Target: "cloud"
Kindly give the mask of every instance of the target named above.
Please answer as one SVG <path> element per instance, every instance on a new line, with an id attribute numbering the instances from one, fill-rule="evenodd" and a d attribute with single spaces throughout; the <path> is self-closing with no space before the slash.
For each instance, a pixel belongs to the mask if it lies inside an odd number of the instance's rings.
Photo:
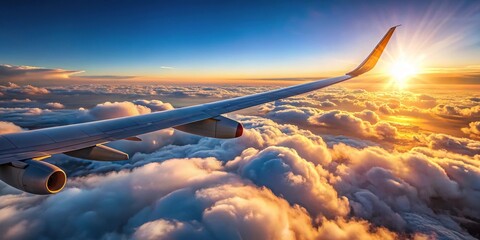
<path id="1" fill-rule="evenodd" d="M 62 109 L 66 107 L 62 104 L 57 102 L 50 102 L 46 104 L 47 107 L 57 109 Z"/>
<path id="2" fill-rule="evenodd" d="M 480 139 L 480 121 L 475 121 L 477 122 L 473 122 L 469 123 L 468 127 L 463 128 L 461 129 L 464 133 L 469 135 L 472 138 Z"/>
<path id="3" fill-rule="evenodd" d="M 367 222 L 323 220 L 329 226 L 318 229 L 312 225 L 312 220 L 304 209 L 297 205 L 293 206 L 267 189 L 258 187 L 234 174 L 223 172 L 220 163 L 212 159 L 171 159 L 160 164 L 151 163 L 130 171 L 124 170 L 103 175 L 94 175 L 74 179 L 72 183 L 73 187 L 48 198 L 36 196 L 29 200 L 26 196 L 15 197 L 15 204 L 29 204 L 28 210 L 4 206 L 14 202 L 2 197 L 4 216 L 1 227 L 7 239 L 27 239 L 40 236 L 48 236 L 52 238 L 69 238 L 73 236 L 82 236 L 88 238 L 123 238 L 132 236 L 143 239 L 168 238 L 241 239 L 291 239 L 296 237 L 317 238 L 334 232 L 343 240 L 355 234 L 365 237 L 387 237 L 392 238 L 396 235 L 383 228 L 372 228 Z M 61 223 L 63 227 L 61 232 L 52 226 Z M 120 212 L 117 207 L 119 203 L 126 203 Z M 69 216 L 77 216 L 71 221 L 63 221 Z M 339 225 L 351 225 L 345 229 Z"/>
<path id="4" fill-rule="evenodd" d="M 263 86 L 256 87 L 246 86 L 240 88 L 236 86 L 216 87 L 218 86 L 188 86 L 166 85 L 136 85 L 114 84 L 116 85 L 108 84 L 82 84 L 78 85 L 57 86 L 48 88 L 55 94 L 66 95 L 93 95 L 106 94 L 118 96 L 125 95 L 132 95 L 136 97 L 141 96 L 149 96 L 153 95 L 157 96 L 176 97 L 198 97 L 221 98 L 228 98 L 241 96 L 273 89 L 270 87 L 261 87 Z"/>
<path id="5" fill-rule="evenodd" d="M 28 80 L 49 79 L 53 78 L 58 79 L 68 78 L 72 75 L 84 72 L 82 71 L 69 70 L 59 69 L 52 69 L 39 67 L 29 66 L 16 66 L 12 65 L 0 64 L 0 81 L 9 81 Z"/>
<path id="6" fill-rule="evenodd" d="M 336 104 L 328 100 L 321 102 L 320 105 L 322 107 L 333 107 L 337 106 Z"/>
<path id="7" fill-rule="evenodd" d="M 170 69 L 168 70 L 173 69 L 174 69 L 174 67 L 168 66 L 160 66 L 161 69 Z"/>
<path id="8" fill-rule="evenodd" d="M 315 164 L 304 160 L 295 152 L 292 149 L 284 147 L 268 147 L 260 152 L 256 151 L 246 151 L 239 157 L 227 164 L 228 168 L 236 169 L 240 176 L 252 180 L 256 185 L 265 186 L 278 195 L 284 196 L 292 204 L 297 204 L 307 209 L 313 216 L 318 217 L 326 216 L 330 218 L 348 215 L 349 209 L 347 198 L 339 197 L 327 180 L 328 175 L 322 175 L 323 171 L 319 171 L 315 168 Z M 317 204 L 320 202 L 324 204 Z"/>
<path id="9" fill-rule="evenodd" d="M 20 86 L 14 83 L 9 82 L 6 86 L 0 85 L 0 91 L 4 93 L 5 94 L 21 94 L 34 95 L 38 95 L 49 94 L 50 92 L 49 90 L 45 88 L 37 87 L 30 85 L 28 85 Z"/>
<path id="10" fill-rule="evenodd" d="M 372 112 L 367 110 L 367 111 L 355 114 L 351 114 L 343 111 L 333 110 L 312 116 L 308 120 L 311 124 L 323 127 L 340 129 L 364 137 L 372 137 L 380 139 L 391 140 L 395 139 L 397 135 L 397 129 L 386 122 L 378 122 L 378 116 Z M 373 124 L 370 122 L 376 122 Z"/>
<path id="11" fill-rule="evenodd" d="M 7 121 L 14 121 L 20 126 L 24 128 L 33 129 L 49 127 L 83 122 L 129 116 L 151 113 L 152 112 L 173 109 L 172 105 L 158 100 L 136 100 L 133 102 L 107 102 L 95 105 L 93 108 L 89 109 L 80 108 L 76 110 L 68 109 L 64 110 L 65 106 L 61 103 L 55 102 L 51 102 L 44 104 L 33 103 L 42 107 L 47 107 L 47 109 L 43 109 L 38 107 L 18 107 L 0 108 L 0 120 Z"/>
<path id="12" fill-rule="evenodd" d="M 380 145 L 387 139 L 394 144 L 402 145 L 398 138 L 391 139 L 385 136 L 399 136 L 402 129 L 386 120 L 389 116 L 379 113 L 375 106 L 387 106 L 397 114 L 411 108 L 390 95 L 380 97 L 365 91 L 353 91 L 341 89 L 326 89 L 329 91 L 263 105 L 259 116 L 230 114 L 229 116 L 243 123 L 246 129 L 242 137 L 228 140 L 204 138 L 168 129 L 140 136 L 143 142 L 117 141 L 108 145 L 131 154 L 131 160 L 118 162 L 99 162 L 82 160 L 58 154 L 47 160 L 65 169 L 70 177 L 66 189 L 58 194 L 50 196 L 37 196 L 23 193 L 0 183 L 0 229 L 6 239 L 31 239 L 41 237 L 52 239 L 60 239 L 80 237 L 90 239 L 132 238 L 143 239 L 236 239 L 240 238 L 293 239 L 385 239 L 437 237 L 467 239 L 478 235 L 479 206 L 480 160 L 478 141 L 444 134 L 415 134 L 416 147 L 400 151 Z M 139 114 L 172 109 L 172 105 L 158 100 L 140 100 L 130 102 L 122 101 L 97 104 L 90 109 L 70 109 L 0 108 L 2 118 L 14 119 L 18 125 L 37 123 L 37 127 L 86 121 Z M 203 91 L 199 97 L 225 93 L 224 97 L 236 94 L 233 89 L 209 87 L 168 87 L 143 86 L 139 87 L 94 85 L 49 89 L 53 95 L 59 92 L 109 94 L 116 96 L 140 93 L 177 91 L 189 96 Z M 344 136 L 319 135 L 316 131 L 321 127 L 328 133 L 344 129 Z M 322 109 L 321 103 L 327 101 L 335 103 L 340 110 Z M 431 101 L 429 97 L 411 94 L 404 99 Z M 435 97 L 436 103 L 443 104 L 446 100 Z M 462 100 L 450 102 L 458 107 Z M 256 88 L 241 91 L 256 92 Z M 367 110 L 361 108 L 368 105 L 372 107 Z M 363 139 L 351 139 L 359 135 Z"/>
<path id="13" fill-rule="evenodd" d="M 2 100 L 0 102 L 3 103 L 27 103 L 36 102 L 28 98 L 25 99 L 18 99 Z"/>
<path id="14" fill-rule="evenodd" d="M 461 108 L 457 106 L 448 105 L 440 104 L 442 105 L 438 105 L 433 109 L 434 113 L 444 116 L 449 117 L 479 117 L 480 115 L 480 106 L 476 105 L 471 107 Z"/>
<path id="15" fill-rule="evenodd" d="M 101 80 L 99 79 L 108 80 L 114 80 L 119 79 L 123 80 L 128 79 L 133 79 L 137 77 L 138 76 L 133 76 L 115 75 L 84 75 L 82 76 L 76 76 L 76 78 L 86 79 L 95 80 Z"/>
<path id="16" fill-rule="evenodd" d="M 22 128 L 10 122 L 8 122 L 0 121 L 0 134 L 14 133 L 17 132 L 23 131 Z"/>
<path id="17" fill-rule="evenodd" d="M 403 226 L 408 229 L 415 228 L 409 216 L 417 216 L 423 218 L 444 219 L 445 223 L 441 225 L 451 229 L 460 229 L 457 223 L 443 215 L 434 215 L 433 209 L 455 212 L 462 216 L 468 215 L 477 218 L 480 210 L 473 204 L 474 200 L 479 193 L 475 186 L 477 181 L 463 181 L 469 178 L 475 176 L 479 173 L 478 165 L 473 165 L 469 163 L 447 158 L 435 158 L 422 154 L 415 150 L 404 153 L 391 153 L 379 148 L 368 148 L 361 150 L 339 144 L 333 148 L 344 159 L 350 159 L 344 162 L 346 169 L 340 168 L 340 180 L 335 188 L 341 193 L 346 191 L 355 215 L 368 219 L 376 224 L 382 222 L 387 226 L 397 228 Z M 423 228 L 428 223 L 422 222 L 417 228 Z M 437 154 L 436 150 L 425 150 L 432 153 Z"/>
<path id="18" fill-rule="evenodd" d="M 173 106 L 169 103 L 165 103 L 159 100 L 148 100 L 140 99 L 142 100 L 137 100 L 133 101 L 133 103 L 150 108 L 153 111 L 160 111 L 169 110 L 173 109 Z"/>
<path id="19" fill-rule="evenodd" d="M 130 102 L 104 102 L 106 103 L 99 104 L 93 108 L 84 112 L 90 118 L 94 120 L 114 118 L 122 117 L 127 116 L 131 116 L 150 113 L 152 111 L 149 108 L 141 105 L 136 105 Z"/>
<path id="20" fill-rule="evenodd" d="M 17 125 L 23 127 L 21 128 L 34 129 L 54 126 L 70 124 L 74 122 L 69 121 L 76 118 L 78 113 L 74 113 L 68 110 L 59 111 L 55 111 L 50 109 L 45 109 L 34 107 L 11 107 L 7 108 L 0 108 L 0 121 L 6 121 L 13 122 Z"/>
<path id="21" fill-rule="evenodd" d="M 190 237 L 195 235 L 197 239 L 204 239 L 209 237 L 209 234 L 204 230 L 199 228 L 198 224 L 187 223 L 174 220 L 169 220 L 161 219 L 146 223 L 142 225 L 135 231 L 134 238 L 137 239 L 153 239 L 151 240 L 160 239 L 187 239 Z"/>
<path id="22" fill-rule="evenodd" d="M 470 98 L 471 101 L 476 102 L 480 102 L 480 97 L 474 97 Z"/>
<path id="23" fill-rule="evenodd" d="M 480 142 L 471 139 L 465 138 L 459 138 L 444 134 L 430 134 L 425 138 L 419 140 L 426 143 L 430 148 L 435 149 L 443 150 L 460 154 L 472 156 L 480 154 Z"/>
<path id="24" fill-rule="evenodd" d="M 133 102 L 107 102 L 97 105 L 91 109 L 82 111 L 87 119 L 91 120 L 95 120 L 115 118 L 127 116 L 132 116 L 151 113 L 153 111 L 161 111 L 166 110 L 173 109 L 172 105 L 168 103 L 164 103 L 158 100 L 137 100 Z"/>
<path id="25" fill-rule="evenodd" d="M 437 99 L 434 97 L 425 94 L 421 94 L 417 96 L 417 100 L 418 100 L 416 105 L 423 108 L 430 108 L 436 106 L 437 102 Z"/>
<path id="26" fill-rule="evenodd" d="M 362 238 L 395 239 L 400 234 L 435 234 L 440 237 L 448 236 L 467 237 L 467 233 L 450 216 L 437 213 L 439 209 L 450 211 L 452 215 L 478 217 L 480 210 L 475 200 L 477 194 L 475 176 L 480 176 L 479 166 L 450 157 L 434 157 L 427 154 L 441 154 L 436 150 L 426 148 L 403 153 L 389 152 L 379 147 L 353 148 L 340 143 L 330 149 L 320 137 L 291 125 L 282 125 L 263 118 L 238 116 L 247 128 L 244 136 L 238 139 L 222 140 L 195 137 L 195 141 L 178 145 L 163 144 L 161 150 L 148 154 L 135 154 L 127 163 L 94 162 L 70 159 L 59 160 L 64 168 L 78 173 L 68 173 L 71 177 L 66 189 L 59 194 L 46 197 L 26 194 L 1 196 L 0 207 L 7 217 L 0 219 L 1 227 L 10 239 L 43 236 L 51 238 L 67 238 L 71 236 L 83 236 L 87 238 L 129 237 L 146 238 L 227 238 L 260 236 L 267 238 L 291 239 L 295 237 L 348 239 L 355 235 Z M 445 219 L 431 225 L 419 219 Z M 171 141 L 178 141 L 186 136 L 173 134 Z M 65 230 L 57 231 L 54 227 L 61 223 Z M 163 131 L 155 134 L 171 134 Z"/>

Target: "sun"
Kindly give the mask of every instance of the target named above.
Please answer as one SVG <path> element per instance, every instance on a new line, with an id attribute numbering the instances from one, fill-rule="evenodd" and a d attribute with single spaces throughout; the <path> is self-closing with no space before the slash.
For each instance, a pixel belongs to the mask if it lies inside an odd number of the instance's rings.
<path id="1" fill-rule="evenodd" d="M 407 86 L 408 80 L 409 80 L 415 77 L 419 72 L 419 68 L 415 63 L 414 61 L 409 61 L 405 59 L 399 59 L 391 64 L 389 72 L 395 85 L 400 88 L 404 88 Z"/>

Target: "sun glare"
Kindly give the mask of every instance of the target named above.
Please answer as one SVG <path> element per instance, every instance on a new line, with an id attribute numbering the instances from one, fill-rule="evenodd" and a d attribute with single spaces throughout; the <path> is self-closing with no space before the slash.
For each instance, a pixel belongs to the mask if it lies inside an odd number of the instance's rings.
<path id="1" fill-rule="evenodd" d="M 390 74 L 396 86 L 400 88 L 404 88 L 407 86 L 408 80 L 414 77 L 419 73 L 419 69 L 417 65 L 404 59 L 402 59 L 395 62 L 393 62 L 390 68 Z"/>

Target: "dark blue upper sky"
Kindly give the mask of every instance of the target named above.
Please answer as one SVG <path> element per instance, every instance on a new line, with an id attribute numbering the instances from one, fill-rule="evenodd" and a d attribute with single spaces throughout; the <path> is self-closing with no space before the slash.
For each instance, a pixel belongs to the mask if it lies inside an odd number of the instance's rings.
<path id="1" fill-rule="evenodd" d="M 176 74 L 222 75 L 243 74 L 247 76 L 262 76 L 300 73 L 314 75 L 318 65 L 318 70 L 338 70 L 357 62 L 364 56 L 390 26 L 403 23 L 404 46 L 411 52 L 412 38 L 426 39 L 422 46 L 429 46 L 433 39 L 445 40 L 449 36 L 458 34 L 461 39 L 461 48 L 455 48 L 455 52 L 463 51 L 462 58 L 465 64 L 476 64 L 474 55 L 479 53 L 479 17 L 477 1 L 395 1 L 207 1 L 13 1 L 2 4 L 0 18 L 0 64 L 28 65 L 55 68 L 86 70 L 86 74 L 158 75 L 171 70 L 160 66 L 174 67 Z M 466 41 L 464 34 L 474 38 Z M 440 26 L 435 32 L 430 28 Z M 448 19 L 447 23 L 442 23 L 442 19 Z"/>

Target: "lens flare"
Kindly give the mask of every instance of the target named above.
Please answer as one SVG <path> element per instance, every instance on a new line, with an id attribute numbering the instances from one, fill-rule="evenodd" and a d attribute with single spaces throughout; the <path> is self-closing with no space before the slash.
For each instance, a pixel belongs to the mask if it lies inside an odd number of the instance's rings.
<path id="1" fill-rule="evenodd" d="M 407 86 L 408 80 L 416 76 L 419 72 L 419 67 L 414 63 L 405 59 L 400 59 L 400 60 L 393 62 L 390 68 L 390 74 L 396 86 L 400 88 L 404 88 Z"/>

